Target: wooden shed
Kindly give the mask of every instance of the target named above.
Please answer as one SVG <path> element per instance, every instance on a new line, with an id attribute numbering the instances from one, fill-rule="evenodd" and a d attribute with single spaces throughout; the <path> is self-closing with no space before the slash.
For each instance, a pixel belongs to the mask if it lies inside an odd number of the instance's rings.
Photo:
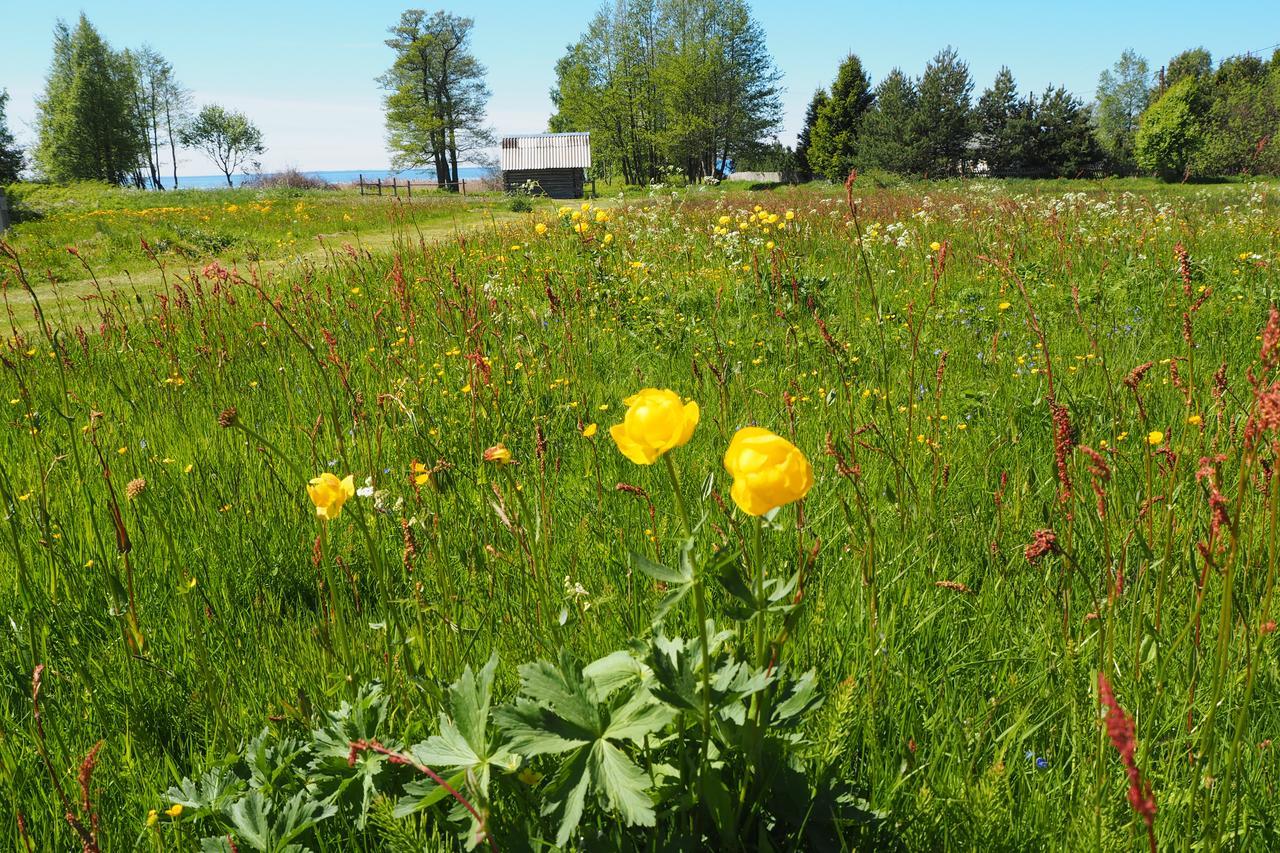
<path id="1" fill-rule="evenodd" d="M 555 198 L 581 198 L 584 194 L 585 172 L 591 165 L 589 132 L 572 132 L 521 135 L 504 137 L 501 141 L 501 163 L 504 187 L 508 191 L 519 190 L 529 182 L 535 183 L 534 191 Z"/>

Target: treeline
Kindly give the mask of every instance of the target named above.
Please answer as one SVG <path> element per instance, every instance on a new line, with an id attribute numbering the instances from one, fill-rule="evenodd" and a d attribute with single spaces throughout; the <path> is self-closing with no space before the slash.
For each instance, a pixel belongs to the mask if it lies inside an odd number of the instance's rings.
<path id="1" fill-rule="evenodd" d="M 668 179 L 672 172 L 692 182 L 724 173 L 727 164 L 756 153 L 781 122 L 780 76 L 766 48 L 764 33 L 743 0 L 633 0 L 601 8 L 581 37 L 556 64 L 556 82 L 551 94 L 555 110 L 549 124 L 552 132 L 591 131 L 593 168 L 598 174 L 621 177 L 626 183 L 639 184 Z"/>
<path id="2" fill-rule="evenodd" d="M 243 115 L 211 104 L 194 113 L 191 94 L 176 78 L 172 64 L 151 46 L 115 51 L 82 13 L 74 30 L 61 20 L 55 25 L 51 66 L 42 95 L 37 99 L 36 143 L 29 153 L 18 149 L 4 123 L 5 94 L 0 93 L 0 182 L 16 180 L 24 167 L 30 167 L 40 179 L 58 182 L 93 180 L 163 190 L 168 177 L 178 187 L 178 147 L 200 150 L 224 172 L 230 186 L 232 174 L 254 163 L 253 158 L 264 150 L 260 131 Z"/>
<path id="3" fill-rule="evenodd" d="M 841 180 L 854 168 L 933 177 L 973 174 L 1032 177 L 1070 177 L 1094 174 L 1154 174 L 1170 181 L 1227 174 L 1280 174 L 1280 51 L 1269 62 L 1253 57 L 1232 57 L 1214 68 L 1209 52 L 1201 48 L 1181 53 L 1153 75 L 1145 59 L 1130 50 L 1100 76 L 1095 102 L 1088 105 L 1061 86 L 1049 86 L 1041 93 L 1020 93 L 1010 69 L 1002 68 L 991 85 L 976 100 L 968 67 L 950 47 L 936 55 L 917 79 L 896 68 L 874 87 L 856 55 L 843 60 L 830 89 L 819 89 L 811 99 L 792 160 L 797 178 Z"/>

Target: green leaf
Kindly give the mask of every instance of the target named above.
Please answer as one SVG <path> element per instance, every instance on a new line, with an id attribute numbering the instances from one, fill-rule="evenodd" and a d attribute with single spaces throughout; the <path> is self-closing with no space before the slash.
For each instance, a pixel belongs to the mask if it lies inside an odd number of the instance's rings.
<path id="1" fill-rule="evenodd" d="M 240 840 L 248 844 L 255 850 L 265 853 L 271 850 L 272 833 L 270 820 L 271 802 L 258 790 L 253 790 L 245 797 L 233 803 L 226 812 L 236 830 Z"/>
<path id="2" fill-rule="evenodd" d="M 621 814 L 628 825 L 654 826 L 655 820 L 652 798 L 645 792 L 650 782 L 648 775 L 619 749 L 605 740 L 599 740 L 593 747 L 591 752 L 592 774 L 597 785 L 603 792 L 611 808 Z"/>
<path id="3" fill-rule="evenodd" d="M 658 581 L 669 584 L 684 584 L 692 581 L 692 575 L 683 565 L 679 571 L 654 562 L 643 555 L 636 552 L 631 552 L 630 557 L 632 567 L 651 578 Z"/>
<path id="4" fill-rule="evenodd" d="M 452 796 L 446 788 L 429 779 L 420 779 L 405 785 L 404 794 L 397 803 L 393 812 L 394 817 L 403 818 Z M 467 772 L 465 770 L 445 779 L 454 790 L 459 790 L 466 782 Z"/>
<path id="5" fill-rule="evenodd" d="M 627 740 L 637 743 L 642 743 L 646 735 L 659 731 L 673 720 L 677 713 L 676 709 L 658 701 L 647 689 L 640 687 L 622 705 L 612 712 L 608 726 L 601 739 Z"/>

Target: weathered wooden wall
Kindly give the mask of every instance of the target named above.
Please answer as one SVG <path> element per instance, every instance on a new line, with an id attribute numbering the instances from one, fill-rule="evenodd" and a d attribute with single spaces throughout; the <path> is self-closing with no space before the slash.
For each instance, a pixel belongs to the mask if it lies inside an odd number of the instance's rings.
<path id="1" fill-rule="evenodd" d="M 584 194 L 584 171 L 580 168 L 563 168 L 559 169 L 527 169 L 508 170 L 503 173 L 504 187 L 508 191 L 518 191 L 529 181 L 534 181 L 541 189 L 543 193 L 552 198 L 582 198 Z"/>

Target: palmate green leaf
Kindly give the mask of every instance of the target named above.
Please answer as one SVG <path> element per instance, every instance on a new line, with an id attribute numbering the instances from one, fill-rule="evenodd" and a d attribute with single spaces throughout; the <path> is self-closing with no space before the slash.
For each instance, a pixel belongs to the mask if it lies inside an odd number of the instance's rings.
<path id="1" fill-rule="evenodd" d="M 512 704 L 498 709 L 495 713 L 495 719 L 508 735 L 507 747 L 512 751 L 525 756 L 564 753 L 581 747 L 598 738 L 598 733 L 575 725 L 563 719 L 551 709 L 529 700 L 519 699 Z"/>
<path id="2" fill-rule="evenodd" d="M 206 771 L 197 781 L 184 777 L 179 786 L 169 788 L 164 797 L 172 804 L 181 804 L 191 817 L 199 817 L 222 812 L 231 801 L 238 797 L 245 787 L 245 782 L 230 769 L 225 767 L 218 767 Z"/>
<path id="3" fill-rule="evenodd" d="M 261 853 L 284 853 L 307 849 L 292 842 L 322 821 L 335 814 L 337 810 L 335 806 L 318 802 L 305 792 L 299 791 L 277 810 L 270 799 L 257 789 L 228 807 L 226 813 L 236 831 L 239 846 L 246 845 Z"/>
<path id="4" fill-rule="evenodd" d="M 631 741 L 640 745 L 646 736 L 659 731 L 673 720 L 677 714 L 677 709 L 659 701 L 646 689 L 638 687 L 624 703 L 611 712 L 608 725 L 600 741 L 613 740 Z"/>
<path id="5" fill-rule="evenodd" d="M 324 801 L 352 809 L 355 825 L 361 829 L 365 827 L 372 802 L 378 791 L 380 778 L 388 766 L 385 756 L 372 750 L 367 750 L 358 755 L 354 763 L 350 762 L 350 744 L 356 740 L 378 740 L 386 712 L 386 700 L 378 684 L 367 687 L 353 703 L 343 702 L 338 711 L 326 714 L 327 725 L 313 731 L 313 758 L 309 764 L 311 786 L 320 793 Z M 394 750 L 398 748 L 393 742 L 385 742 L 388 748 Z"/>
<path id="6" fill-rule="evenodd" d="M 269 799 L 259 790 L 252 790 L 248 795 L 232 804 L 227 810 L 227 814 L 236 830 L 237 836 L 241 842 L 262 853 L 269 853 L 271 849 L 272 835 L 270 817 L 272 805 Z"/>
<path id="7" fill-rule="evenodd" d="M 581 747 L 561 763 L 547 790 L 547 804 L 542 811 L 544 815 L 560 814 L 560 822 L 555 841 L 558 847 L 565 847 L 580 821 L 585 808 L 586 797 L 591 784 L 590 761 L 590 748 Z"/>
<path id="8" fill-rule="evenodd" d="M 629 825 L 653 826 L 655 822 L 653 802 L 647 791 L 650 781 L 646 772 L 622 752 L 606 740 L 599 740 L 593 746 L 591 752 L 592 779 L 603 793 L 610 808 L 620 814 Z"/>
<path id="9" fill-rule="evenodd" d="M 494 717 L 509 737 L 507 745 L 512 751 L 528 756 L 557 754 L 562 756 L 553 779 L 547 786 L 544 814 L 560 816 L 557 844 L 565 846 L 582 818 L 588 792 L 594 789 L 607 809 L 621 816 L 627 825 L 653 825 L 654 814 L 649 777 L 621 750 L 620 743 L 642 743 L 647 735 L 659 732 L 676 717 L 678 710 L 655 697 L 648 689 L 648 668 L 624 652 L 617 652 L 583 667 L 566 653 L 562 653 L 560 668 L 544 661 L 521 668 L 522 694 L 513 704 L 499 708 Z M 566 717 L 561 710 L 566 709 L 573 718 Z"/>
<path id="10" fill-rule="evenodd" d="M 504 746 L 491 743 L 488 731 L 493 679 L 498 662 L 496 652 L 477 675 L 468 665 L 459 679 L 449 689 L 449 710 L 453 716 L 441 713 L 439 734 L 411 747 L 409 751 L 418 762 L 438 771 L 446 769 L 473 773 L 482 795 L 488 796 L 491 767 L 510 772 L 515 770 L 520 761 Z"/>
<path id="11" fill-rule="evenodd" d="M 399 798 L 393 811 L 393 817 L 403 818 L 452 796 L 447 789 L 429 778 L 414 781 L 405 785 L 403 796 Z M 444 779 L 456 791 L 466 783 L 467 773 L 465 770 Z"/>

